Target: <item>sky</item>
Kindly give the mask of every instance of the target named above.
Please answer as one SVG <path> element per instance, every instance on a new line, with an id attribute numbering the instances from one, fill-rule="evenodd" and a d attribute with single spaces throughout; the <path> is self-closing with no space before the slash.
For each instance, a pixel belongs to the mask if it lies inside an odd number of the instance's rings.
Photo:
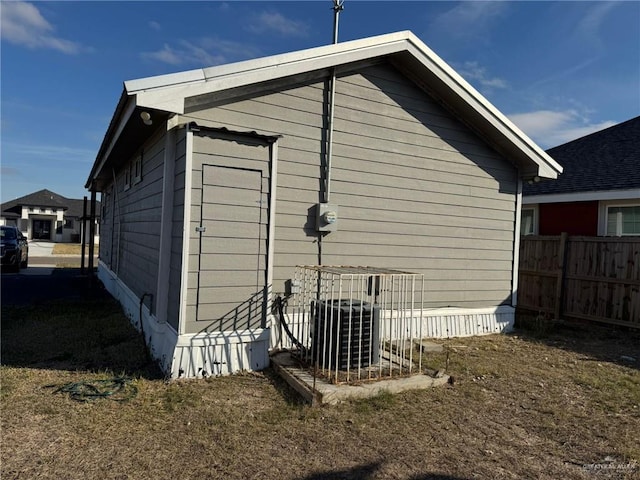
<path id="1" fill-rule="evenodd" d="M 123 81 L 223 64 L 329 44 L 333 38 L 333 1 L 125 2 L 20 2 L 0 1 L 0 93 L 0 201 L 5 202 L 45 188 L 70 198 L 81 198 L 89 193 L 83 188 L 123 88 Z M 411 30 L 545 150 L 640 115 L 640 2 L 533 2 L 367 1 L 345 0 L 339 23 L 340 42 L 403 30 Z"/>

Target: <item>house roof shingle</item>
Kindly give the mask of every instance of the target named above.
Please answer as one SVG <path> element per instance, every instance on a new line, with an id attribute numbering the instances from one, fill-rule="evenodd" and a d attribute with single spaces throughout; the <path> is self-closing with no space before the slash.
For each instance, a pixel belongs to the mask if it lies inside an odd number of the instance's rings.
<path id="1" fill-rule="evenodd" d="M 564 167 L 564 172 L 555 180 L 524 185 L 523 192 L 525 196 L 636 189 L 640 188 L 640 116 L 553 148 L 546 150 L 548 154 Z"/>
<path id="2" fill-rule="evenodd" d="M 4 203 L 0 205 L 0 211 L 3 217 L 13 217 L 20 216 L 22 206 L 34 207 L 57 208 L 61 208 L 65 210 L 65 217 L 72 217 L 81 218 L 83 214 L 83 206 L 84 200 L 76 199 L 70 199 L 49 190 L 44 189 Z M 97 207 L 99 212 L 99 202 L 97 202 Z"/>

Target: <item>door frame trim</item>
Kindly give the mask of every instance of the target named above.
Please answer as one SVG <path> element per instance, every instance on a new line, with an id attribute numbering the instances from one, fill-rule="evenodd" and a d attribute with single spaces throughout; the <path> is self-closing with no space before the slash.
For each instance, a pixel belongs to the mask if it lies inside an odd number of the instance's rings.
<path id="1" fill-rule="evenodd" d="M 193 182 L 194 132 L 204 131 L 212 133 L 213 138 L 232 141 L 234 136 L 246 141 L 250 140 L 255 141 L 257 145 L 267 146 L 269 158 L 267 167 L 270 173 L 269 184 L 269 205 L 267 239 L 266 292 L 265 296 L 267 304 L 263 310 L 265 313 L 264 324 L 267 329 L 271 327 L 271 311 L 273 300 L 273 275 L 275 251 L 275 230 L 277 187 L 278 142 L 282 135 L 266 135 L 253 131 L 238 131 L 225 128 L 208 127 L 193 122 L 186 124 L 185 181 L 184 218 L 182 262 L 182 274 L 180 298 L 180 309 L 178 325 L 178 335 L 186 335 L 187 313 L 187 300 L 189 267 L 191 228 L 192 188 Z"/>

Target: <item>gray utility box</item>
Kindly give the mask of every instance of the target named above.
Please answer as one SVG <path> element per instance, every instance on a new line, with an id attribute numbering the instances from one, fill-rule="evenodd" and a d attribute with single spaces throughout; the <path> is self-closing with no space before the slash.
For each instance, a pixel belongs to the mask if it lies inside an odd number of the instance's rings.
<path id="1" fill-rule="evenodd" d="M 321 203 L 316 205 L 316 230 L 320 232 L 330 232 L 337 231 L 338 227 L 338 215 L 339 211 L 338 206 L 334 204 Z"/>
<path id="2" fill-rule="evenodd" d="M 343 370 L 366 367 L 379 362 L 379 336 L 380 310 L 378 306 L 363 301 L 346 299 L 348 300 L 337 300 L 312 302 L 313 327 L 312 338 L 312 360 L 320 368 L 336 369 Z"/>

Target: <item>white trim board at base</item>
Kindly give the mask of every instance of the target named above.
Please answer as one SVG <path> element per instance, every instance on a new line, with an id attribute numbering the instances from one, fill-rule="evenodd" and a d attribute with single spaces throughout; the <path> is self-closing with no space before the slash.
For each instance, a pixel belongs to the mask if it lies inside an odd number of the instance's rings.
<path id="1" fill-rule="evenodd" d="M 178 335 L 170 324 L 158 322 L 156 316 L 151 314 L 148 308 L 143 304 L 142 311 L 142 319 L 146 341 L 152 356 L 158 363 L 163 372 L 174 378 L 184 377 L 189 378 L 217 375 L 225 375 L 242 371 L 260 370 L 269 366 L 268 350 L 270 329 L 263 329 L 229 332 L 205 332 Z M 101 260 L 98 265 L 98 277 L 108 291 L 121 305 L 125 314 L 136 328 L 140 331 L 140 300 Z"/>
<path id="2" fill-rule="evenodd" d="M 142 323 L 145 334 L 145 340 L 151 355 L 158 363 L 163 372 L 167 373 L 172 363 L 173 356 L 178 337 L 177 333 L 169 323 L 158 322 L 156 316 L 151 314 L 147 306 L 142 305 Z M 107 290 L 121 305 L 125 314 L 136 329 L 140 330 L 140 300 L 117 276 L 107 265 L 99 260 L 97 276 Z"/>
<path id="3" fill-rule="evenodd" d="M 164 373 L 174 378 L 200 378 L 212 375 L 226 375 L 238 372 L 259 370 L 269 367 L 270 342 L 274 340 L 271 328 L 224 332 L 202 332 L 179 335 L 169 323 L 160 323 L 144 304 L 142 310 L 142 320 L 148 347 L 153 358 L 157 360 Z M 446 338 L 511 332 L 514 326 L 515 308 L 504 305 L 499 307 L 465 309 L 461 308 L 443 308 L 431 310 L 423 310 L 420 325 L 415 325 L 414 337 Z M 112 296 L 122 305 L 125 314 L 139 331 L 140 300 L 103 262 L 98 261 L 98 277 Z M 286 339 L 280 338 L 281 343 L 286 343 Z M 271 319 L 272 325 L 276 325 L 275 319 Z M 288 345 L 277 345 L 281 348 Z"/>
<path id="4" fill-rule="evenodd" d="M 406 321 L 411 325 L 405 333 L 413 338 L 435 338 L 444 339 L 454 337 L 475 336 L 510 332 L 514 330 L 515 314 L 515 308 L 509 305 L 504 305 L 495 307 L 475 308 L 453 308 L 423 309 L 421 318 L 419 312 L 415 312 Z M 279 320 L 274 317 L 270 319 L 272 323 L 271 348 L 274 350 L 294 348 L 293 343 L 284 332 Z M 288 315 L 287 322 L 289 329 L 296 335 L 306 338 L 310 333 L 310 323 L 308 317 L 302 322 Z M 388 331 L 382 327 L 381 339 L 387 340 L 391 338 Z M 381 312 L 381 322 L 389 318 L 390 312 Z"/>
<path id="5" fill-rule="evenodd" d="M 468 309 L 454 308 L 445 308 L 423 311 L 422 333 L 423 337 L 440 338 L 460 337 L 501 333 L 507 333 L 513 331 L 515 318 L 515 308 L 507 305 L 497 307 Z"/>
<path id="6" fill-rule="evenodd" d="M 220 332 L 201 332 L 194 334 L 182 334 L 177 342 L 171 374 L 172 378 L 178 378 L 182 377 L 191 378 L 206 377 L 212 375 L 226 375 L 243 371 L 256 371 L 269 367 L 269 356 L 268 352 L 270 329 L 258 329 L 254 330 Z"/>

